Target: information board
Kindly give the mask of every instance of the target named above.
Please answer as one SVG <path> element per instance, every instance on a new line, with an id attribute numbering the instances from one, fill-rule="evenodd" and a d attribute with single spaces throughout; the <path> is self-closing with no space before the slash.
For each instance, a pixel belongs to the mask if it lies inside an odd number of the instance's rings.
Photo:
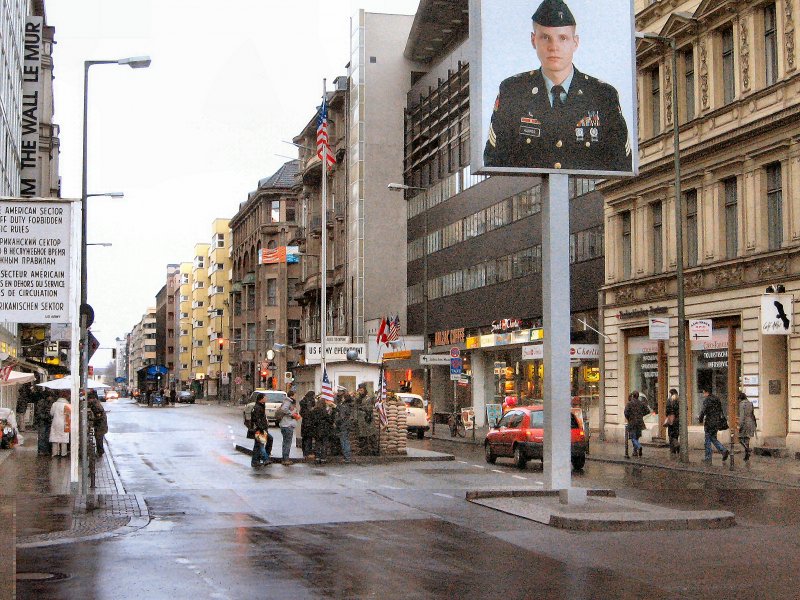
<path id="1" fill-rule="evenodd" d="M 72 204 L 65 202 L 31 201 L 4 199 L 0 203 L 0 321 L 36 323 L 69 322 Z"/>

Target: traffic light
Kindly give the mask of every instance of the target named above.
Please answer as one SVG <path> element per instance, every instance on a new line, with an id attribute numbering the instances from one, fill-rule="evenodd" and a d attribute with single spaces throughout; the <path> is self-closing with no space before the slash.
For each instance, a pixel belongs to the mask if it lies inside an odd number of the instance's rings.
<path id="1" fill-rule="evenodd" d="M 222 337 L 218 338 L 218 346 L 220 350 L 223 350 L 224 346 L 224 342 L 225 342 L 224 338 L 220 338 Z"/>
<path id="2" fill-rule="evenodd" d="M 268 370 L 266 369 L 261 369 L 260 374 L 260 375 L 262 379 L 266 379 L 268 375 Z"/>

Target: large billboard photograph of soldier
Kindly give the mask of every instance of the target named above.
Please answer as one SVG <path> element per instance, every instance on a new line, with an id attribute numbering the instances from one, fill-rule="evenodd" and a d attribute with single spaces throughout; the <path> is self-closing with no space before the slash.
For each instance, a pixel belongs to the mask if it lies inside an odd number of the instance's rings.
<path id="1" fill-rule="evenodd" d="M 629 0 L 596 1 L 585 0 L 471 0 L 470 35 L 476 50 L 475 60 L 471 63 L 472 163 L 474 172 L 515 174 L 560 173 L 595 175 L 634 175 L 638 169 L 635 100 L 635 49 L 633 33 L 633 6 Z"/>

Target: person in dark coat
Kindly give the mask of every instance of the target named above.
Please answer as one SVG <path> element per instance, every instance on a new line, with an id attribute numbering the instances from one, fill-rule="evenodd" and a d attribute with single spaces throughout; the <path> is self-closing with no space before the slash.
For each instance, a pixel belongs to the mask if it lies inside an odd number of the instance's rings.
<path id="1" fill-rule="evenodd" d="M 355 400 L 355 431 L 358 438 L 358 446 L 362 454 L 367 455 L 372 455 L 377 453 L 377 431 L 373 421 L 373 411 L 374 401 L 368 396 L 366 384 L 362 383 L 357 388 Z"/>
<path id="2" fill-rule="evenodd" d="M 263 465 L 267 465 L 271 463 L 271 454 L 273 442 L 273 438 L 268 432 L 269 424 L 266 415 L 265 409 L 266 395 L 260 394 L 253 409 L 251 420 L 253 429 L 255 433 L 253 452 L 251 462 L 251 467 L 259 467 Z M 258 438 L 265 434 L 267 438 L 266 444 L 261 443 Z"/>
<path id="3" fill-rule="evenodd" d="M 638 391 L 634 390 L 630 395 L 624 411 L 624 415 L 628 423 L 628 434 L 633 445 L 633 455 L 642 457 L 642 447 L 639 441 L 643 430 L 645 429 L 644 417 L 650 413 L 650 410 L 646 403 L 641 400 Z"/>
<path id="4" fill-rule="evenodd" d="M 739 392 L 738 396 L 739 404 L 738 408 L 739 440 L 745 451 L 744 461 L 748 461 L 751 453 L 750 448 L 750 438 L 755 436 L 757 428 L 757 421 L 755 416 L 753 404 L 744 392 Z"/>
<path id="5" fill-rule="evenodd" d="M 722 428 L 724 415 L 721 400 L 716 396 L 712 394 L 710 388 L 703 388 L 702 393 L 704 398 L 701 412 L 699 416 L 699 422 L 704 425 L 705 439 L 705 453 L 704 462 L 711 463 L 712 459 L 712 444 L 723 456 L 723 462 L 728 459 L 729 452 L 717 438 L 717 434 Z"/>
<path id="6" fill-rule="evenodd" d="M 33 395 L 31 383 L 23 384 L 18 393 L 18 397 L 15 408 L 17 413 L 16 417 L 18 430 L 23 432 L 25 423 L 24 424 L 28 403 L 33 401 L 32 395 Z"/>
<path id="7" fill-rule="evenodd" d="M 665 423 L 667 427 L 670 450 L 670 454 L 678 454 L 680 450 L 679 439 L 680 424 L 679 397 L 677 390 L 673 388 L 670 390 L 665 409 Z"/>
<path id="8" fill-rule="evenodd" d="M 354 404 L 352 396 L 346 392 L 339 394 L 337 406 L 335 412 L 335 419 L 334 423 L 337 431 L 343 457 L 345 463 L 349 463 L 351 459 L 351 449 L 349 437 L 352 430 L 354 417 Z"/>
<path id="9" fill-rule="evenodd" d="M 315 399 L 313 391 L 308 391 L 300 401 L 299 406 L 299 413 L 301 417 L 301 425 L 300 432 L 302 443 L 302 448 L 304 459 L 314 452 L 314 437 L 312 425 L 309 419 L 312 411 L 315 406 Z"/>
<path id="10" fill-rule="evenodd" d="M 55 394 L 51 391 L 40 392 L 34 410 L 34 422 L 37 429 L 37 452 L 39 456 L 51 456 L 49 439 L 50 429 L 52 419 L 50 412 L 51 406 L 55 400 Z"/>
<path id="11" fill-rule="evenodd" d="M 173 388 L 170 388 L 169 397 L 169 402 L 173 405 L 177 404 L 176 403 L 177 392 L 175 387 L 171 387 Z"/>
<path id="12" fill-rule="evenodd" d="M 487 167 L 596 170 L 601 171 L 632 171 L 632 156 L 627 125 L 623 116 L 617 90 L 613 86 L 574 68 L 573 57 L 579 46 L 579 37 L 576 33 L 576 22 L 568 6 L 561 0 L 544 0 L 532 16 L 533 26 L 531 41 L 540 63 L 540 68 L 517 74 L 502 81 L 495 103 L 484 153 L 484 162 Z"/>
<path id="13" fill-rule="evenodd" d="M 88 415 L 93 425 L 96 448 L 96 454 L 101 457 L 104 453 L 104 437 L 108 431 L 108 424 L 106 411 L 99 399 L 96 391 L 91 389 L 88 393 L 87 407 L 89 411 Z"/>
<path id="14" fill-rule="evenodd" d="M 314 408 L 309 413 L 309 437 L 313 437 L 313 442 L 315 458 L 315 462 L 319 464 L 327 462 L 331 434 L 333 429 L 333 416 L 324 398 L 320 396 L 316 401 Z M 305 442 L 305 433 L 303 439 Z"/>

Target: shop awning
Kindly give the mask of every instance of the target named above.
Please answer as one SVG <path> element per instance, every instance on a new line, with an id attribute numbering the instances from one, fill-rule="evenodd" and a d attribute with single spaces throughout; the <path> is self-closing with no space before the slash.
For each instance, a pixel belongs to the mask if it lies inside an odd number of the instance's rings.
<path id="1" fill-rule="evenodd" d="M 35 380 L 35 375 L 31 373 L 27 373 L 11 370 L 7 379 L 0 379 L 0 386 L 18 385 L 31 382 Z"/>

